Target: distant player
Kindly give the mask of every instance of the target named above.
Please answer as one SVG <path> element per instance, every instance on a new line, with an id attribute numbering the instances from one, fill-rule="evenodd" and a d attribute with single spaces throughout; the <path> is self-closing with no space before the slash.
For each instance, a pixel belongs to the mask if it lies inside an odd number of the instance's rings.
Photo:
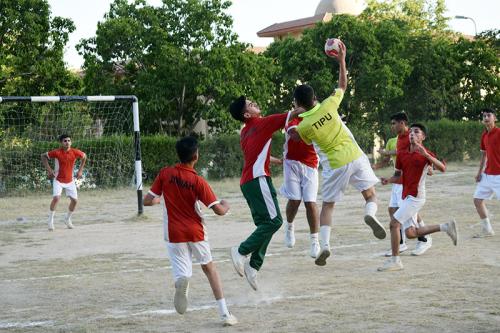
<path id="1" fill-rule="evenodd" d="M 495 234 L 491 225 L 486 206 L 484 200 L 490 200 L 495 195 L 500 201 L 500 129 L 496 127 L 496 121 L 497 119 L 495 110 L 487 108 L 481 110 L 483 122 L 485 126 L 485 130 L 482 135 L 480 148 L 481 152 L 480 166 L 476 178 L 477 186 L 474 195 L 474 203 L 480 218 L 481 227 L 481 232 L 474 237 L 489 237 Z"/>
<path id="2" fill-rule="evenodd" d="M 46 169 L 49 178 L 53 180 L 53 198 L 51 202 L 48 221 L 48 231 L 54 231 L 54 219 L 56 207 L 61 197 L 63 188 L 66 194 L 70 199 L 70 203 L 64 221 L 68 229 L 73 229 L 71 217 L 76 207 L 78 198 L 76 185 L 73 176 L 73 171 L 76 159 L 81 159 L 80 165 L 76 177 L 77 179 L 81 178 L 86 161 L 86 154 L 79 150 L 71 147 L 71 137 L 66 134 L 59 135 L 60 148 L 48 152 L 41 155 L 41 160 Z M 55 167 L 53 170 L 49 164 L 49 159 L 55 159 Z"/>
<path id="3" fill-rule="evenodd" d="M 409 138 L 408 117 L 404 111 L 391 115 L 391 128 L 392 132 L 397 134 L 397 137 L 388 140 L 385 149 L 380 151 L 383 156 L 382 162 L 374 165 L 374 170 L 389 164 L 390 160 L 392 159 L 395 166 L 396 160 L 396 152 L 399 150 L 407 150 L 410 144 Z M 389 202 L 388 213 L 392 221 L 393 215 L 400 205 L 402 201 L 402 183 L 392 183 L 391 197 Z M 424 254 L 432 245 L 432 239 L 430 235 L 418 237 L 416 248 L 410 253 L 416 256 Z M 401 231 L 401 239 L 399 251 L 400 253 L 406 251 L 408 247 L 405 241 L 405 234 Z M 420 226 L 426 225 L 418 214 L 418 222 Z M 385 255 L 388 257 L 392 256 L 392 250 L 389 250 Z"/>
<path id="4" fill-rule="evenodd" d="M 160 203 L 160 197 L 163 197 L 164 205 L 164 237 L 169 255 L 176 288 L 174 299 L 174 307 L 180 315 L 186 312 L 188 304 L 189 279 L 192 275 L 192 255 L 199 262 L 203 271 L 207 277 L 218 305 L 218 311 L 224 326 L 231 326 L 237 324 L 237 319 L 228 310 L 223 293 L 220 277 L 213 262 L 200 208 L 199 201 L 219 215 L 225 215 L 229 209 L 228 203 L 224 200 L 218 200 L 209 185 L 194 169 L 199 157 L 197 139 L 190 137 L 186 137 L 179 140 L 176 144 L 176 150 L 181 163 L 161 169 L 148 193 L 144 198 L 144 206 L 150 206 Z"/>
<path id="5" fill-rule="evenodd" d="M 455 220 L 438 225 L 424 226 L 420 226 L 417 221 L 417 215 L 425 203 L 425 182 L 429 165 L 432 165 L 441 172 L 445 172 L 446 168 L 445 164 L 438 160 L 433 153 L 426 149 L 422 144 L 426 137 L 426 130 L 425 126 L 416 123 L 411 125 L 410 130 L 410 146 L 406 149 L 397 152 L 396 167 L 394 175 L 390 178 L 381 178 L 382 184 L 395 183 L 402 182 L 403 190 L 402 196 L 403 200 L 394 214 L 390 222 L 392 257 L 387 259 L 383 266 L 378 268 L 379 271 L 391 271 L 404 269 L 399 256 L 400 232 L 401 227 L 405 232 L 407 237 L 411 239 L 437 232 L 442 231 L 446 232 L 456 246 L 458 237 Z"/>
<path id="6" fill-rule="evenodd" d="M 361 192 L 366 201 L 364 221 L 371 227 L 376 238 L 381 239 L 386 238 L 386 231 L 375 216 L 377 210 L 376 195 L 374 185 L 379 182 L 372 169 L 368 158 L 361 150 L 349 129 L 343 123 L 338 113 L 338 109 L 347 86 L 347 74 L 345 58 L 346 54 L 346 46 L 340 42 L 340 49 L 337 59 L 339 66 L 339 88 L 328 98 L 319 104 L 316 100 L 313 88 L 307 85 L 298 86 L 294 92 L 294 98 L 297 106 L 302 107 L 308 111 L 302 113 L 303 120 L 296 129 L 289 130 L 290 135 L 296 140 L 301 139 L 307 144 L 313 144 L 317 147 L 323 169 L 322 197 L 323 201 L 320 217 L 320 231 L 319 235 L 321 250 L 315 261 L 317 265 L 323 266 L 330 255 L 330 234 L 334 205 L 342 199 L 344 193 L 349 183 Z"/>
<path id="7" fill-rule="evenodd" d="M 288 199 L 286 210 L 286 215 L 287 223 L 285 227 L 285 247 L 293 248 L 295 244 L 294 224 L 294 220 L 301 202 L 303 201 L 306 209 L 306 215 L 309 226 L 310 234 L 310 256 L 315 259 L 319 253 L 320 249 L 318 237 L 319 229 L 319 216 L 316 202 L 318 189 L 318 157 L 313 145 L 307 145 L 301 140 L 297 141 L 291 140 L 288 131 L 297 127 L 302 118 L 297 118 L 289 122 L 285 127 L 285 140 L 283 158 L 283 172 L 284 182 L 279 192 Z"/>
<path id="8" fill-rule="evenodd" d="M 287 119 L 292 120 L 303 110 L 299 109 L 285 113 L 262 117 L 260 109 L 257 104 L 249 100 L 243 95 L 231 103 L 229 110 L 233 118 L 245 124 L 240 134 L 240 144 L 244 159 L 244 164 L 240 181 L 240 188 L 249 206 L 256 229 L 248 238 L 239 245 L 231 248 L 231 257 L 236 272 L 241 276 L 245 276 L 251 287 L 257 291 L 257 273 L 262 267 L 267 249 L 273 235 L 282 226 L 282 219 L 275 189 L 271 179 L 269 166 L 270 162 L 270 147 L 273 133 L 285 127 Z M 250 260 L 245 259 L 250 254 Z"/>

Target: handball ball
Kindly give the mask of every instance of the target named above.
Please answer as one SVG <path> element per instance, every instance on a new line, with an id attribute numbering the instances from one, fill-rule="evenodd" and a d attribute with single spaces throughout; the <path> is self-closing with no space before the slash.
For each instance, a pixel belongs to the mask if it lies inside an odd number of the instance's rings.
<path id="1" fill-rule="evenodd" d="M 324 47 L 325 53 L 327 56 L 331 57 L 335 57 L 339 54 L 340 48 L 340 39 L 334 38 L 330 38 L 328 39 L 327 39 Z"/>

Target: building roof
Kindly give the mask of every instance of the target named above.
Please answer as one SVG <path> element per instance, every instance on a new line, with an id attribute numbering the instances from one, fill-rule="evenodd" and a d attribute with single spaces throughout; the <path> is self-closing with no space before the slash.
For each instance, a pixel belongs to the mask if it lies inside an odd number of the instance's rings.
<path id="1" fill-rule="evenodd" d="M 285 22 L 280 23 L 276 23 L 257 32 L 258 37 L 272 37 L 289 33 L 297 31 L 302 31 L 307 28 L 315 26 L 318 22 L 325 22 L 330 21 L 332 17 L 332 13 L 323 13 L 314 16 Z"/>

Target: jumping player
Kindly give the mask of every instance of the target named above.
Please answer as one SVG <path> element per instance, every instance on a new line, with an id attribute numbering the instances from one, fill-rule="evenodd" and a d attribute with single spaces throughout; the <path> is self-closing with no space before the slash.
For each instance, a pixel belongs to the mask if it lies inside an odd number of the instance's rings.
<path id="1" fill-rule="evenodd" d="M 264 117 L 261 116 L 261 111 L 257 104 L 249 100 L 243 95 L 231 103 L 229 110 L 233 118 L 245 124 L 240 134 L 240 144 L 244 158 L 244 164 L 240 181 L 240 188 L 250 208 L 253 220 L 257 228 L 248 238 L 239 245 L 231 248 L 231 257 L 236 272 L 241 276 L 245 276 L 251 287 L 257 291 L 257 273 L 263 265 L 266 251 L 273 235 L 282 226 L 282 219 L 277 199 L 276 192 L 271 179 L 269 170 L 271 141 L 273 133 L 283 128 L 287 120 L 293 120 L 304 110 L 299 108 L 288 113 L 276 114 Z M 250 260 L 245 259 L 250 254 Z"/>
<path id="2" fill-rule="evenodd" d="M 160 203 L 160 197 L 163 197 L 164 205 L 164 237 L 171 262 L 175 285 L 174 307 L 179 314 L 183 314 L 187 310 L 188 302 L 189 279 L 192 275 L 192 255 L 199 262 L 203 271 L 207 277 L 214 295 L 217 302 L 219 315 L 224 326 L 232 326 L 237 324 L 237 319 L 228 310 L 223 293 L 220 277 L 213 262 L 200 208 L 199 200 L 218 215 L 225 215 L 229 209 L 228 203 L 224 200 L 218 200 L 209 185 L 194 169 L 199 157 L 197 140 L 192 137 L 186 137 L 179 140 L 176 144 L 176 150 L 181 163 L 161 169 L 149 192 L 144 196 L 144 206 L 150 206 Z"/>
<path id="3" fill-rule="evenodd" d="M 53 198 L 51 202 L 48 221 L 48 231 L 54 231 L 54 219 L 56 207 L 61 197 L 62 190 L 65 189 L 66 196 L 70 197 L 70 203 L 64 221 L 68 229 L 74 228 L 71 218 L 78 202 L 77 190 L 73 175 L 74 164 L 77 159 L 81 159 L 80 165 L 76 177 L 78 179 L 82 177 L 83 171 L 86 161 L 86 154 L 79 150 L 71 147 L 71 137 L 66 134 L 59 135 L 60 148 L 48 152 L 41 155 L 41 160 L 48 174 L 49 179 L 53 179 Z M 53 170 L 49 164 L 49 159 L 55 159 L 55 167 Z"/>
<path id="4" fill-rule="evenodd" d="M 340 201 L 348 184 L 352 185 L 361 192 L 366 201 L 364 221 L 372 228 L 375 237 L 383 240 L 386 236 L 386 231 L 375 216 L 377 210 L 376 195 L 374 185 L 379 181 L 372 170 L 369 160 L 359 147 L 352 134 L 342 121 L 338 113 L 338 109 L 347 86 L 347 74 L 345 58 L 346 54 L 346 46 L 340 42 L 340 49 L 337 59 L 339 66 L 339 88 L 328 98 L 321 103 L 317 103 L 313 88 L 307 85 L 298 86 L 294 92 L 296 105 L 308 110 L 301 115 L 303 119 L 297 128 L 289 131 L 293 139 L 301 139 L 307 144 L 315 143 L 323 169 L 322 197 L 323 201 L 320 217 L 320 230 L 319 234 L 321 250 L 315 261 L 317 265 L 323 266 L 330 255 L 330 235 L 333 212 L 335 203 Z"/>
<path id="5" fill-rule="evenodd" d="M 480 233 L 474 237 L 489 237 L 495 234 L 490 222 L 487 209 L 484 200 L 490 200 L 495 195 L 500 201 L 500 129 L 496 127 L 496 121 L 497 119 L 495 110 L 487 108 L 481 110 L 483 122 L 485 126 L 485 130 L 482 135 L 481 140 L 481 156 L 479 169 L 476 178 L 477 186 L 474 195 L 474 203 L 479 216 L 482 228 Z"/>
<path id="6" fill-rule="evenodd" d="M 432 165 L 441 172 L 445 172 L 446 168 L 445 164 L 438 160 L 433 153 L 426 149 L 422 144 L 426 137 L 426 127 L 417 123 L 410 126 L 410 146 L 406 149 L 397 152 L 396 167 L 394 175 L 390 178 L 381 178 L 382 184 L 397 183 L 401 181 L 403 186 L 402 201 L 398 209 L 394 214 L 390 222 L 392 257 L 387 259 L 383 266 L 378 268 L 379 271 L 391 271 L 404 269 L 399 256 L 400 230 L 402 228 L 408 238 L 412 239 L 432 233 L 442 231 L 446 232 L 456 246 L 458 237 L 455 220 L 438 225 L 420 226 L 417 221 L 417 215 L 425 203 L 425 183 L 428 166 Z"/>

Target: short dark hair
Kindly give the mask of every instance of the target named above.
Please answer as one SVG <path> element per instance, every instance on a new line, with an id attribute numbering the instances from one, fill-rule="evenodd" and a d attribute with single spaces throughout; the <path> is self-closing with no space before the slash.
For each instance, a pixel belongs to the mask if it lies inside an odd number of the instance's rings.
<path id="1" fill-rule="evenodd" d="M 229 110 L 233 118 L 239 121 L 243 122 L 244 120 L 244 112 L 246 105 L 246 97 L 243 95 L 238 98 L 234 100 L 231 104 L 229 108 Z"/>
<path id="2" fill-rule="evenodd" d="M 177 154 L 182 164 L 183 163 L 189 163 L 193 161 L 198 150 L 198 143 L 197 139 L 191 136 L 187 136 L 182 138 L 176 142 L 175 149 L 176 147 Z"/>
<path id="3" fill-rule="evenodd" d="M 420 129 L 426 136 L 427 138 L 427 134 L 428 132 L 426 126 L 422 125 L 424 124 L 418 123 L 414 123 L 410 125 L 410 129 L 411 128 L 415 127 Z"/>
<path id="4" fill-rule="evenodd" d="M 61 134 L 58 138 L 59 142 L 61 142 L 65 139 L 67 138 L 71 138 L 70 135 L 66 134 Z"/>
<path id="5" fill-rule="evenodd" d="M 490 108 L 484 108 L 480 110 L 480 114 L 481 116 L 485 113 L 490 113 L 496 116 L 496 111 L 494 109 Z"/>
<path id="6" fill-rule="evenodd" d="M 295 88 L 293 96 L 296 101 L 298 105 L 307 108 L 311 108 L 314 104 L 315 96 L 314 89 L 310 86 L 306 84 L 302 84 L 304 85 L 300 85 Z"/>
<path id="7" fill-rule="evenodd" d="M 408 122 L 409 120 L 407 114 L 404 112 L 399 112 L 392 115 L 391 114 L 390 120 L 393 121 L 391 120 L 399 121 L 403 121 Z"/>

